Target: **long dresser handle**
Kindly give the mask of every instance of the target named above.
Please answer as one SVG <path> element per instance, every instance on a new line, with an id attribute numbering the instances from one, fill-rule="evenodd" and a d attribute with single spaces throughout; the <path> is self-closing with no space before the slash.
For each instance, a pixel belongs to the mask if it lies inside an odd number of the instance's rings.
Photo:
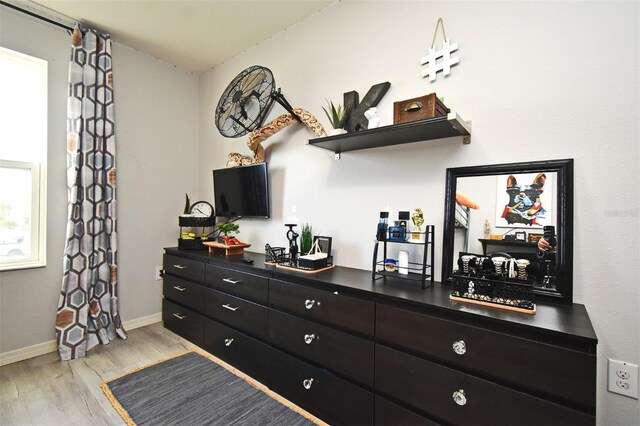
<path id="1" fill-rule="evenodd" d="M 186 289 L 186 288 L 178 286 L 173 286 L 173 288 L 181 292 L 185 291 Z"/>
<path id="2" fill-rule="evenodd" d="M 225 346 L 229 346 L 233 343 L 234 339 L 232 338 L 227 338 L 229 339 L 225 339 L 224 344 L 225 342 Z"/>
<path id="3" fill-rule="evenodd" d="M 310 379 L 304 379 L 303 382 L 303 387 L 308 390 L 309 389 L 310 389 L 312 385 L 314 380 L 313 378 L 308 378 Z"/>
<path id="4" fill-rule="evenodd" d="M 305 300 L 304 305 L 306 309 L 312 309 L 314 305 L 320 306 L 320 302 L 316 302 L 315 300 L 306 299 L 308 300 Z"/>
<path id="5" fill-rule="evenodd" d="M 463 389 L 459 389 L 453 393 L 453 399 L 455 403 L 461 406 L 465 405 L 467 401 L 464 390 Z"/>
<path id="6" fill-rule="evenodd" d="M 223 278 L 223 280 L 221 281 L 226 282 L 232 284 L 237 284 L 241 281 L 239 280 L 234 280 L 230 278 Z"/>
<path id="7" fill-rule="evenodd" d="M 184 320 L 183 319 L 187 317 L 183 315 L 184 316 L 179 315 L 178 313 L 175 313 L 172 315 L 180 320 Z"/>
<path id="8" fill-rule="evenodd" d="M 174 264 L 173 266 L 178 269 L 182 270 L 187 269 L 187 266 L 180 265 L 178 264 Z"/>
<path id="9" fill-rule="evenodd" d="M 464 355 L 466 352 L 466 344 L 463 339 L 458 341 L 454 342 L 452 346 L 455 353 L 459 355 Z"/>
<path id="10" fill-rule="evenodd" d="M 306 344 L 310 344 L 318 337 L 314 334 L 305 334 L 304 336 L 304 340 Z"/>
<path id="11" fill-rule="evenodd" d="M 232 307 L 231 305 L 227 304 L 221 306 L 229 310 L 234 312 L 240 308 L 238 307 Z"/>

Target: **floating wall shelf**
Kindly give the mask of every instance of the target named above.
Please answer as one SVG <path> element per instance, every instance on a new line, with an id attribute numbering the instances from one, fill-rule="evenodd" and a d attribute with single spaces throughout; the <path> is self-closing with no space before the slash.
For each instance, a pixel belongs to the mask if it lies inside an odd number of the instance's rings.
<path id="1" fill-rule="evenodd" d="M 309 145 L 326 149 L 338 154 L 345 152 L 394 145 L 430 140 L 461 136 L 463 144 L 469 144 L 471 136 L 471 123 L 464 121 L 456 112 L 451 112 L 446 116 L 438 117 L 422 120 L 392 125 L 355 132 L 313 139 L 309 139 Z"/>

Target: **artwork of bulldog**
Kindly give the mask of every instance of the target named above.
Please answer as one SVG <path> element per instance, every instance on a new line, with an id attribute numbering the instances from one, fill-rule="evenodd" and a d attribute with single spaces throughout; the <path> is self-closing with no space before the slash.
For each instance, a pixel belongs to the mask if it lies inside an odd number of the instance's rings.
<path id="1" fill-rule="evenodd" d="M 541 225 L 540 220 L 544 219 L 545 210 L 540 199 L 541 194 L 543 193 L 546 176 L 544 173 L 539 173 L 533 180 L 532 184 L 519 184 L 513 175 L 509 175 L 507 179 L 506 191 L 509 196 L 509 202 L 505 207 L 501 217 L 505 219 L 509 225 L 517 224 L 530 225 Z"/>

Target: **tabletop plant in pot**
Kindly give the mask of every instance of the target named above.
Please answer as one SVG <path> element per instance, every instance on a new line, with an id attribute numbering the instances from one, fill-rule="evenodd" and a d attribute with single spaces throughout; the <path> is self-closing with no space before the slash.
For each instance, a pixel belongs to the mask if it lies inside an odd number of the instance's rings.
<path id="1" fill-rule="evenodd" d="M 229 234 L 239 234 L 239 225 L 235 223 L 226 222 L 218 225 L 218 230 L 224 234 L 221 238 L 225 244 L 230 245 L 235 245 L 240 243 L 234 236 Z"/>
<path id="2" fill-rule="evenodd" d="M 300 248 L 303 255 L 309 254 L 312 248 L 313 242 L 313 237 L 311 224 L 305 223 L 302 228 L 301 239 L 301 243 Z"/>
<path id="3" fill-rule="evenodd" d="M 330 122 L 330 123 L 334 129 L 328 132 L 329 136 L 347 133 L 347 131 L 343 128 L 346 123 L 347 116 L 347 112 L 341 104 L 337 104 L 337 108 L 332 102 L 327 100 L 327 108 L 322 107 Z"/>

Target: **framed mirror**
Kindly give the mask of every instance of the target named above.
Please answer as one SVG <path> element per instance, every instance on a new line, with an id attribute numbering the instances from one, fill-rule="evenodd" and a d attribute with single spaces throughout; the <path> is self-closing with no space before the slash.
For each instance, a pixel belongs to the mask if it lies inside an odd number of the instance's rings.
<path id="1" fill-rule="evenodd" d="M 518 259 L 523 258 L 531 262 L 528 269 L 537 298 L 572 304 L 573 270 L 573 159 L 556 160 L 451 168 L 447 169 L 443 243 L 442 281 L 445 285 L 459 266 L 458 261 L 461 253 L 488 256 L 505 254 Z M 545 251 L 538 248 L 538 239 L 546 237 L 555 243 L 555 248 Z"/>

